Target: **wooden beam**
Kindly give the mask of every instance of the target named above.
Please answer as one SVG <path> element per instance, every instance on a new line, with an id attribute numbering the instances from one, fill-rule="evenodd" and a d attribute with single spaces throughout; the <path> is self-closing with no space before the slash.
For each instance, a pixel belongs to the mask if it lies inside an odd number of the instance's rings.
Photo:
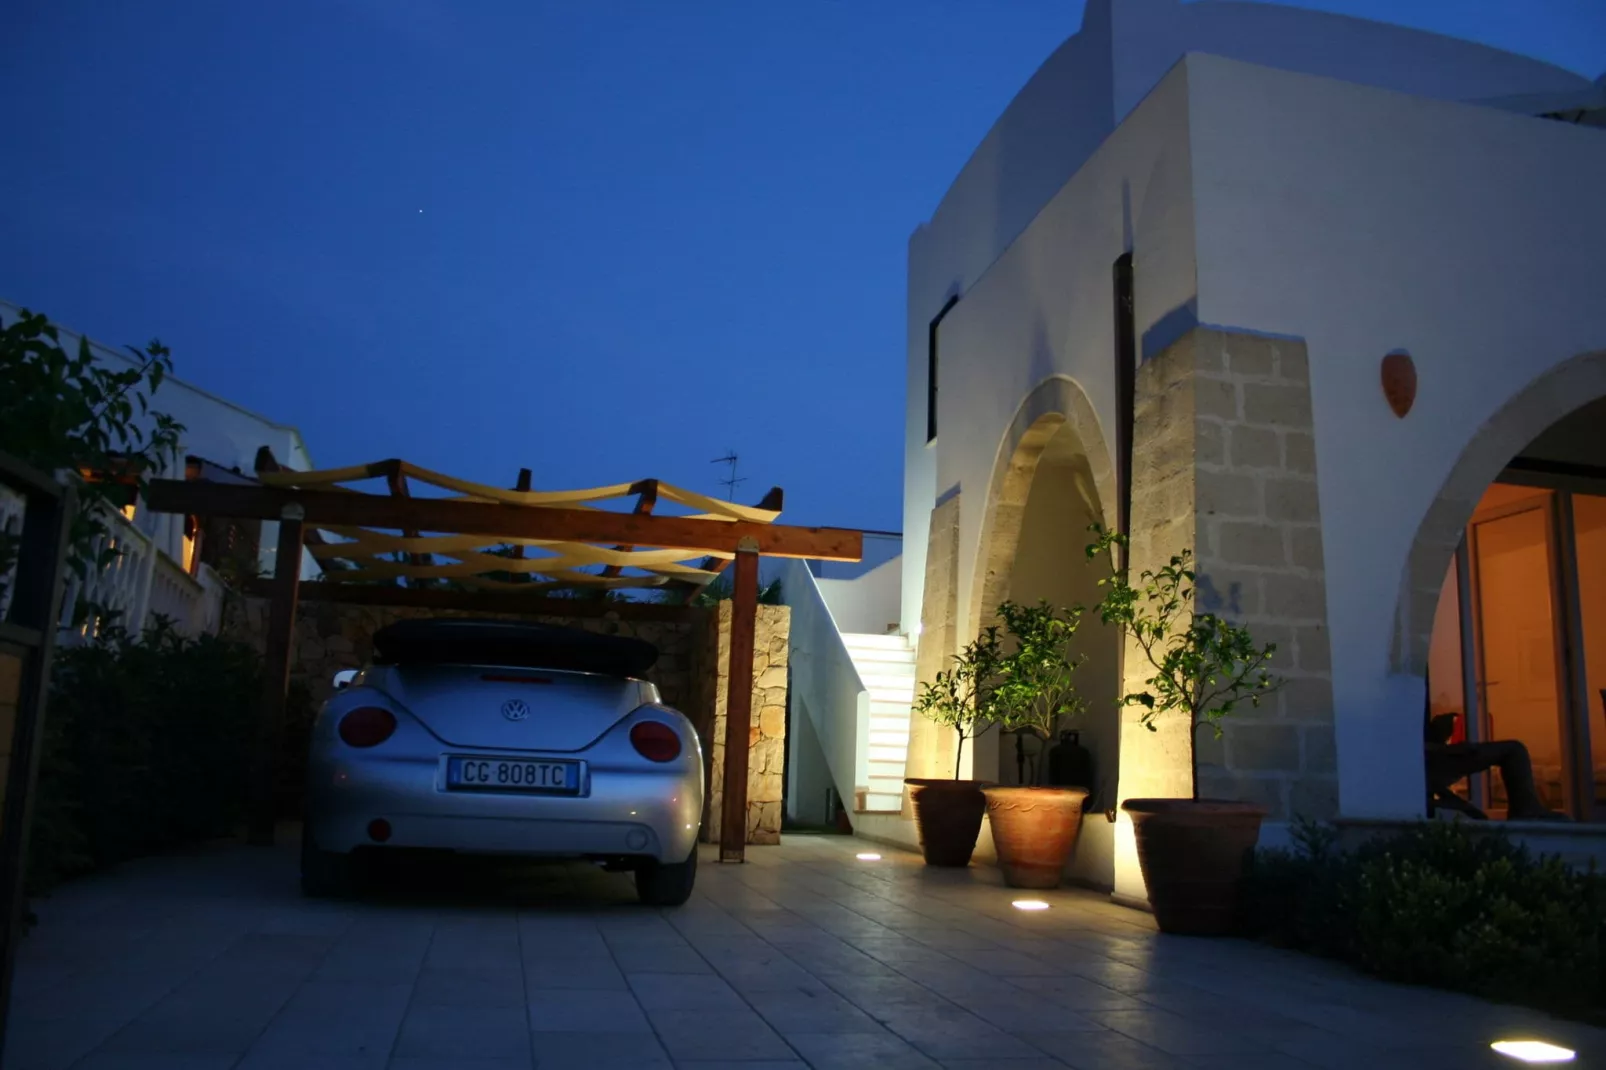
<path id="1" fill-rule="evenodd" d="M 410 491 L 402 468 L 403 462 L 398 458 L 384 462 L 386 482 L 391 495 L 398 498 L 411 498 Z M 433 563 L 432 555 L 427 553 L 411 553 L 406 556 L 412 565 L 428 565 Z M 415 529 L 403 530 L 404 537 L 417 538 L 420 533 Z M 410 586 L 416 581 L 410 577 L 407 582 Z"/>
<path id="2" fill-rule="evenodd" d="M 856 562 L 862 557 L 862 534 L 854 530 L 616 513 L 603 510 L 532 507 L 438 499 L 402 499 L 347 492 L 256 487 L 157 479 L 149 484 L 147 506 L 155 511 L 277 519 L 286 506 L 301 505 L 307 524 L 504 536 L 574 542 L 662 547 L 704 552 L 734 552 L 745 539 L 753 539 L 762 555 Z"/>
<path id="3" fill-rule="evenodd" d="M 532 486 L 533 472 L 527 468 L 521 468 L 514 488 L 517 492 L 529 492 Z M 514 544 L 513 549 L 513 555 L 515 559 L 523 559 L 525 555 L 525 548 L 523 544 Z"/>
<path id="4" fill-rule="evenodd" d="M 658 483 L 657 479 L 647 479 L 632 485 L 631 491 L 639 495 L 633 513 L 637 515 L 650 515 L 657 503 Z M 615 577 L 621 575 L 623 566 L 609 565 L 602 570 L 601 575 L 605 577 Z M 629 545 L 619 545 L 614 548 L 622 552 L 629 552 L 635 548 Z"/>
<path id="5" fill-rule="evenodd" d="M 744 862 L 748 827 L 748 780 L 752 718 L 753 676 L 759 557 L 757 545 L 744 539 L 736 554 L 727 690 L 722 811 L 720 831 L 720 861 L 727 862 Z"/>
<path id="6" fill-rule="evenodd" d="M 408 588 L 391 585 L 356 584 L 335 582 L 308 582 L 300 585 L 298 601 L 372 606 L 403 607 L 578 618 L 601 618 L 616 614 L 621 620 L 682 621 L 703 610 L 693 607 L 654 602 L 606 601 L 566 598 L 514 591 L 461 591 L 439 588 Z M 272 597 L 273 580 L 255 579 L 246 582 L 245 593 L 257 597 Z"/>
<path id="7" fill-rule="evenodd" d="M 249 786 L 248 839 L 253 846 L 273 846 L 276 817 L 276 774 L 279 763 L 288 690 L 304 538 L 304 522 L 293 507 L 286 507 L 280 517 L 274 574 L 265 643 L 263 691 L 259 708 L 256 746 L 252 755 Z"/>

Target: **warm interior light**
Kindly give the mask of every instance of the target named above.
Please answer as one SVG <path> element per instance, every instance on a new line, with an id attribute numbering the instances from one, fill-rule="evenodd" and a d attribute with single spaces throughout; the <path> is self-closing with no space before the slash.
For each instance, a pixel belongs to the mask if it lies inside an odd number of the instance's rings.
<path id="1" fill-rule="evenodd" d="M 873 861 L 880 860 L 882 857 L 879 853 L 866 852 L 856 854 L 856 859 L 863 861 Z"/>
<path id="2" fill-rule="evenodd" d="M 1572 1062 L 1576 1056 L 1576 1051 L 1540 1041 L 1530 1040 L 1501 1040 L 1490 1045 L 1493 1050 L 1522 1062 L 1536 1064 Z"/>
<path id="3" fill-rule="evenodd" d="M 1026 911 L 1039 911 L 1048 909 L 1049 905 L 1046 901 L 1031 899 L 1014 900 L 1011 905 L 1016 909 Z"/>
<path id="4" fill-rule="evenodd" d="M 136 514 L 136 503 L 130 502 L 121 508 L 121 513 L 125 519 L 130 522 L 134 521 Z"/>

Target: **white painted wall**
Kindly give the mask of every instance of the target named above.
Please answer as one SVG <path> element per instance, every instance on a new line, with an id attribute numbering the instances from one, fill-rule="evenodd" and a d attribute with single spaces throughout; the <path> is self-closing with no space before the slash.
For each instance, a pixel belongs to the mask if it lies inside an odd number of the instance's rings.
<path id="1" fill-rule="evenodd" d="M 1309 348 L 1328 587 L 1343 813 L 1353 817 L 1407 816 L 1422 808 L 1421 678 L 1390 676 L 1388 644 L 1406 556 L 1425 512 L 1480 425 L 1542 372 L 1584 351 L 1606 348 L 1606 292 L 1599 267 L 1606 240 L 1606 135 L 1602 131 L 1257 67 L 1210 56 L 1189 57 L 1200 320 L 1214 325 L 1302 337 Z M 1378 362 L 1395 347 L 1412 352 L 1419 372 L 1419 398 L 1407 420 L 1395 419 L 1380 393 Z"/>
<path id="2" fill-rule="evenodd" d="M 1587 91 L 1589 80 L 1537 60 L 1425 32 L 1308 10 L 1229 0 L 1088 0 L 1079 32 L 1060 46 L 1028 81 L 978 147 L 927 222 L 909 239 L 904 531 L 906 535 L 901 617 L 907 633 L 919 622 L 931 507 L 955 485 L 940 470 L 937 447 L 926 443 L 927 327 L 951 294 L 964 295 L 956 314 L 971 300 L 969 292 L 1084 165 L 1093 166 L 1094 153 L 1187 52 L 1209 52 L 1285 69 L 1304 71 L 1442 100 L 1482 100 Z M 1103 226 L 1120 226 L 1121 216 L 1099 216 Z M 948 353 L 951 319 L 943 329 L 943 354 Z M 1153 175 L 1137 174 L 1136 187 L 1147 188 Z M 945 376 L 939 377 L 950 404 L 954 394 Z M 938 422 L 941 429 L 954 427 L 951 416 Z M 951 455 L 956 447 L 944 441 L 941 451 Z M 1082 240 L 1079 232 L 1061 239 Z"/>
<path id="3" fill-rule="evenodd" d="M 903 566 L 900 557 L 893 557 L 855 579 L 849 580 L 817 579 L 816 584 L 838 627 L 845 633 L 885 634 L 890 626 L 896 630 L 899 621 L 902 573 Z"/>

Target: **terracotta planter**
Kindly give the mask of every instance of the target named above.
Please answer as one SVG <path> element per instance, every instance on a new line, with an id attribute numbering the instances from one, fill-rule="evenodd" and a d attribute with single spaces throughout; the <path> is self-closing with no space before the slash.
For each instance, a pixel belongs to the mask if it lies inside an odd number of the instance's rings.
<path id="1" fill-rule="evenodd" d="M 1162 932 L 1191 935 L 1227 935 L 1233 928 L 1239 890 L 1251 851 L 1255 847 L 1266 810 L 1256 805 L 1232 801 L 1173 799 L 1130 799 L 1122 807 L 1133 819 L 1140 866 L 1157 923 Z"/>
<path id="2" fill-rule="evenodd" d="M 912 788 L 911 795 L 924 858 L 928 865 L 961 867 L 968 866 L 978 837 L 986 804 L 983 788 L 987 782 L 979 781 L 924 778 L 908 778 L 904 782 Z"/>
<path id="3" fill-rule="evenodd" d="M 1006 885 L 1017 888 L 1046 889 L 1058 887 L 1062 880 L 1064 866 L 1074 850 L 1080 826 L 1081 813 L 1088 791 L 1077 788 L 1036 787 L 995 787 L 985 788 L 988 819 Z"/>

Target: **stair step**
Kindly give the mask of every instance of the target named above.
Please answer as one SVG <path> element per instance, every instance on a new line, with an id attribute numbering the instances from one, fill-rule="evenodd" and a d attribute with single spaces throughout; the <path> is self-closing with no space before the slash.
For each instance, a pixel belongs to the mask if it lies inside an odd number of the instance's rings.
<path id="1" fill-rule="evenodd" d="M 867 663 L 855 662 L 855 668 L 861 680 L 867 687 L 886 686 L 909 687 L 915 683 L 917 676 L 913 666 L 891 666 L 881 663 Z"/>
<path id="2" fill-rule="evenodd" d="M 906 721 L 898 721 L 889 720 L 878 723 L 873 720 L 868 728 L 873 741 L 879 741 L 875 738 L 878 734 L 896 738 L 899 743 L 907 743 L 910 736 L 909 726 Z M 892 742 L 892 739 L 887 739 L 886 742 Z"/>
<path id="3" fill-rule="evenodd" d="M 868 762 L 868 779 L 873 782 L 883 781 L 901 786 L 902 780 L 905 774 L 905 762 L 901 758 L 897 760 L 872 760 Z"/>
<path id="4" fill-rule="evenodd" d="M 892 795 L 876 793 L 866 793 L 863 797 L 863 804 L 856 812 L 863 813 L 897 813 L 902 811 L 902 794 Z"/>
<path id="5" fill-rule="evenodd" d="M 896 634 L 882 635 L 867 633 L 842 633 L 841 638 L 848 649 L 881 649 L 908 650 L 911 644 L 908 637 Z"/>
<path id="6" fill-rule="evenodd" d="M 869 712 L 872 717 L 879 715 L 894 715 L 907 717 L 914 704 L 910 697 L 899 701 L 875 698 L 872 694 L 870 701 Z"/>
<path id="7" fill-rule="evenodd" d="M 869 732 L 869 743 L 873 746 L 881 745 L 906 747 L 909 739 L 909 733 L 905 727 L 893 728 L 878 728 L 872 725 Z"/>
<path id="8" fill-rule="evenodd" d="M 873 764 L 879 762 L 892 762 L 903 763 L 907 757 L 907 744 L 889 745 L 879 745 L 871 744 L 868 749 L 867 759 Z"/>

